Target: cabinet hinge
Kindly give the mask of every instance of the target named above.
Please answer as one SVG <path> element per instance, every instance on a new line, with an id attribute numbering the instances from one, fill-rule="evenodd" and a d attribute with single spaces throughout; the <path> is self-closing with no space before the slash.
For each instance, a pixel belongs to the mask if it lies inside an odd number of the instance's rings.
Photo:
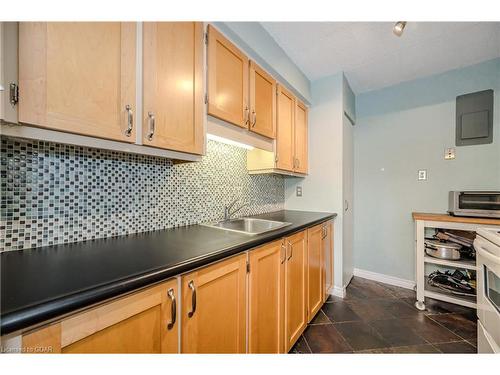
<path id="1" fill-rule="evenodd" d="M 208 92 L 207 94 L 206 92 L 205 97 L 205 104 L 208 104 L 209 102 Z"/>
<path id="2" fill-rule="evenodd" d="M 247 260 L 246 265 L 246 272 L 249 273 L 250 273 L 250 264 Z"/>
<path id="3" fill-rule="evenodd" d="M 12 106 L 14 106 L 18 103 L 19 99 L 19 88 L 17 84 L 15 83 L 10 83 L 9 88 L 9 101 Z"/>
<path id="4" fill-rule="evenodd" d="M 206 45 L 208 45 L 209 39 L 208 32 L 205 32 L 204 37 L 204 41 Z"/>

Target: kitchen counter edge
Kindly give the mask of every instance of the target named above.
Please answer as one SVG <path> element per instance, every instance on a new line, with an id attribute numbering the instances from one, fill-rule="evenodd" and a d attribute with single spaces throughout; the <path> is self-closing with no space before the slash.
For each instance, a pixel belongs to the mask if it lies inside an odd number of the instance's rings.
<path id="1" fill-rule="evenodd" d="M 325 213 L 322 217 L 288 229 L 284 228 L 276 232 L 271 232 L 238 245 L 226 248 L 167 267 L 157 269 L 140 275 L 136 275 L 70 295 L 16 311 L 10 312 L 0 317 L 0 331 L 2 336 L 10 334 L 61 318 L 110 299 L 135 292 L 141 289 L 209 264 L 251 249 L 313 226 L 335 218 L 337 213 Z"/>

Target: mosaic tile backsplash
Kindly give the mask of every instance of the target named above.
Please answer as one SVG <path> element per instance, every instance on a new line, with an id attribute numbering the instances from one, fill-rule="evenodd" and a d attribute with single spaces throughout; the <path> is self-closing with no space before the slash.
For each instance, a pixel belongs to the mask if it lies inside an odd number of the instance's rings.
<path id="1" fill-rule="evenodd" d="M 248 175 L 246 168 L 246 150 L 214 141 L 207 141 L 207 155 L 199 162 L 174 165 L 171 160 L 157 157 L 131 154 L 44 142 L 28 141 L 1 137 L 0 163 L 1 191 L 0 251 L 22 249 L 144 232 L 222 219 L 225 204 L 239 197 L 242 203 L 250 204 L 239 212 L 238 216 L 276 211 L 284 208 L 284 180 L 282 176 L 268 175 Z"/>

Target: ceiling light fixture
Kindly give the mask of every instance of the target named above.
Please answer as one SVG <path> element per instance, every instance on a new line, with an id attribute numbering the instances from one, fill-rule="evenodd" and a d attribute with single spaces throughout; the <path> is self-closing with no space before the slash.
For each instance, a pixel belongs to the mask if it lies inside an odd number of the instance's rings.
<path id="1" fill-rule="evenodd" d="M 405 28 L 407 22 L 405 21 L 399 21 L 397 22 L 396 22 L 393 28 L 393 32 L 396 36 L 401 37 Z"/>

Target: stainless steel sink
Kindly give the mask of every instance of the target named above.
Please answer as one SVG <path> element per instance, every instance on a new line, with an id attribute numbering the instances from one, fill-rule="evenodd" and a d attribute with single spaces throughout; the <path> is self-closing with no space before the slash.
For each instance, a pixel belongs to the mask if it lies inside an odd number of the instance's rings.
<path id="1" fill-rule="evenodd" d="M 252 235 L 256 235 L 268 232 L 282 228 L 292 224 L 288 222 L 273 221 L 264 219 L 248 218 L 237 218 L 239 219 L 234 219 L 222 221 L 214 223 L 207 223 L 202 225 L 218 229 L 225 230 L 247 234 Z"/>

